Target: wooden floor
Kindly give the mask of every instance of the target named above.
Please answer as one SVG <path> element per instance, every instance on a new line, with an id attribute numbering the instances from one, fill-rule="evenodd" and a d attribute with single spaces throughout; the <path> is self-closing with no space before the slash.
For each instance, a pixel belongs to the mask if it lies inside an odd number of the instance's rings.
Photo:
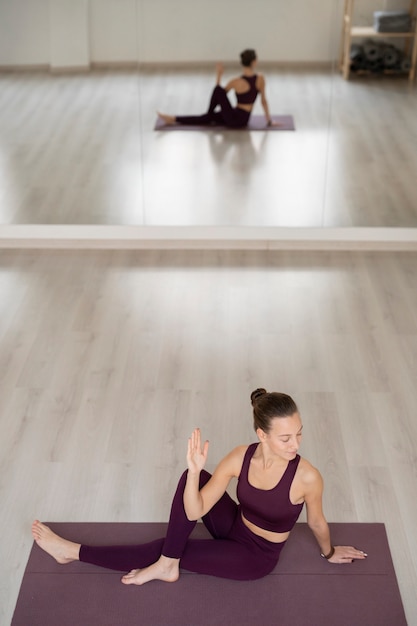
<path id="1" fill-rule="evenodd" d="M 82 75 L 52 76 L 47 73 L 22 73 L 0 74 L 0 224 L 95 224 L 195 226 L 360 227 L 417 227 L 417 195 L 414 188 L 417 174 L 417 149 L 416 87 L 403 78 L 354 78 L 346 83 L 337 72 L 267 69 L 267 93 L 272 113 L 294 115 L 296 133 L 188 132 L 153 132 L 157 109 L 174 114 L 204 112 L 213 83 L 213 72 L 206 69 L 141 71 L 98 71 Z M 258 101 L 255 113 L 263 112 Z M 228 68 L 227 77 L 237 69 Z"/>
<path id="2" fill-rule="evenodd" d="M 33 518 L 58 521 L 166 521 L 177 476 L 184 469 L 186 438 L 196 424 L 211 441 L 209 469 L 234 445 L 254 441 L 249 394 L 258 385 L 292 394 L 300 406 L 305 432 L 301 453 L 320 469 L 326 482 L 325 509 L 329 521 L 385 522 L 409 624 L 417 624 L 417 506 L 417 397 L 417 253 L 362 252 L 68 251 L 4 251 L 0 251 L 0 521 L 0 624 L 9 624 L 31 543 L 30 525 Z"/>

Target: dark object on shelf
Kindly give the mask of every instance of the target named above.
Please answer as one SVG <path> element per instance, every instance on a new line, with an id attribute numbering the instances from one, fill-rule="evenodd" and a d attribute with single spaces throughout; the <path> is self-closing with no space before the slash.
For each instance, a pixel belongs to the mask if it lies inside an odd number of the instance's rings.
<path id="1" fill-rule="evenodd" d="M 381 58 L 381 46 L 373 41 L 370 40 L 364 43 L 363 48 L 364 54 L 366 61 L 370 63 L 374 63 Z"/>
<path id="2" fill-rule="evenodd" d="M 350 59 L 352 64 L 358 65 L 363 64 L 365 59 L 363 47 L 361 45 L 357 44 L 352 44 L 350 51 Z"/>
<path id="3" fill-rule="evenodd" d="M 383 73 L 384 71 L 395 72 L 408 72 L 410 68 L 410 62 L 409 58 L 405 56 L 403 52 L 394 46 L 383 42 L 377 42 L 369 40 L 360 45 L 358 44 L 352 44 L 350 51 L 350 69 L 354 72 L 360 72 Z"/>
<path id="4" fill-rule="evenodd" d="M 382 60 L 384 67 L 389 68 L 394 68 L 399 67 L 402 55 L 398 49 L 391 45 L 390 46 L 386 45 L 382 52 Z"/>
<path id="5" fill-rule="evenodd" d="M 376 32 L 396 33 L 409 32 L 412 26 L 411 17 L 407 11 L 376 11 L 374 14 L 374 28 Z"/>

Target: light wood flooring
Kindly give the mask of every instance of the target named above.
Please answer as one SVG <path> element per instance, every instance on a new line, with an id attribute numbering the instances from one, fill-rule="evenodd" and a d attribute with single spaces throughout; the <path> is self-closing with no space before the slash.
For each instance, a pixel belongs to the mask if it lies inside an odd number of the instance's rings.
<path id="1" fill-rule="evenodd" d="M 325 479 L 325 509 L 328 521 L 385 522 L 409 625 L 417 624 L 417 539 L 416 526 L 417 460 L 417 253 L 368 252 L 96 251 L 4 251 L 0 251 L 0 589 L 0 625 L 9 624 L 31 544 L 30 525 L 33 518 L 57 521 L 166 521 L 175 481 L 185 465 L 186 440 L 192 428 L 198 424 L 211 443 L 209 470 L 232 446 L 253 441 L 249 395 L 258 385 L 292 394 L 300 406 L 305 431 L 301 453 L 320 469 Z"/>
<path id="2" fill-rule="evenodd" d="M 153 132 L 157 109 L 174 114 L 204 112 L 213 84 L 213 71 L 191 68 L 135 71 L 97 71 L 80 75 L 52 76 L 47 73 L 0 73 L 0 224 L 119 224 L 123 225 L 329 227 L 363 226 L 417 227 L 417 149 L 416 87 L 405 79 L 384 77 L 343 79 L 336 71 L 300 71 L 266 68 L 267 93 L 272 113 L 294 115 L 297 132 L 249 133 L 243 132 Z M 238 68 L 227 68 L 226 77 L 233 75 Z M 258 101 L 255 112 L 263 112 Z"/>

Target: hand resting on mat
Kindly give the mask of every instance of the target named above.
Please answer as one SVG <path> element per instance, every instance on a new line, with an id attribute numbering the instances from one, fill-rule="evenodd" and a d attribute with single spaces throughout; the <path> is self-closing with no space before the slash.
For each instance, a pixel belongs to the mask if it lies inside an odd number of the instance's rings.
<path id="1" fill-rule="evenodd" d="M 328 525 L 322 509 L 323 480 L 318 470 L 298 453 L 301 442 L 303 427 L 300 414 L 294 401 L 288 394 L 256 389 L 251 395 L 254 428 L 257 440 L 249 445 L 239 445 L 220 461 L 212 475 L 205 470 L 210 443 L 202 440 L 200 429 L 194 429 L 187 443 L 187 469 L 180 478 L 172 503 L 166 536 L 148 543 L 133 545 L 85 545 L 64 539 L 37 520 L 33 523 L 32 534 L 36 543 L 59 563 L 64 564 L 77 560 L 110 569 L 127 572 L 121 579 L 125 585 L 140 585 L 155 579 L 173 583 L 180 577 L 180 568 L 198 573 L 237 580 L 254 580 L 268 575 L 278 564 L 280 554 L 304 506 L 307 510 L 307 522 L 318 543 L 317 558 L 323 557 L 330 563 L 349 563 L 366 558 L 366 552 L 351 546 L 333 546 Z M 190 535 L 200 517 L 212 536 L 212 540 L 190 539 Z M 237 479 L 237 503 L 226 491 L 232 479 Z"/>
<path id="2" fill-rule="evenodd" d="M 357 549 L 350 546 L 334 546 L 335 550 L 333 556 L 328 559 L 329 562 L 338 564 L 351 563 L 356 560 L 366 558 L 367 554 L 362 551 Z"/>
<path id="3" fill-rule="evenodd" d="M 271 119 L 271 120 L 268 121 L 266 125 L 269 127 L 278 127 L 283 126 L 283 123 L 276 121 Z"/>
<path id="4" fill-rule="evenodd" d="M 269 110 L 269 106 L 265 95 L 266 85 L 264 75 L 255 73 L 257 58 L 255 50 L 247 49 L 242 52 L 240 56 L 243 69 L 242 75 L 232 78 L 223 88 L 220 84 L 225 70 L 221 63 L 216 64 L 216 84 L 212 92 L 207 112 L 202 115 L 173 116 L 158 112 L 159 117 L 168 125 L 177 124 L 197 126 L 211 125 L 235 128 L 242 128 L 247 126 L 258 94 L 260 94 L 262 107 L 264 111 L 266 125 L 274 126 L 279 124 L 272 120 Z M 234 91 L 238 103 L 233 107 L 227 95 L 229 91 Z"/>

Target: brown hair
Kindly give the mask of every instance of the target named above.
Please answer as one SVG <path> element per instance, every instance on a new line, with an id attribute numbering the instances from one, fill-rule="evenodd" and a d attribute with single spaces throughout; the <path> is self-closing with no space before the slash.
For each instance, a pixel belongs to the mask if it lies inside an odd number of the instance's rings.
<path id="1" fill-rule="evenodd" d="M 272 392 L 268 393 L 265 389 L 259 388 L 252 392 L 250 397 L 253 408 L 254 426 L 255 431 L 259 428 L 266 433 L 270 432 L 272 419 L 282 417 L 289 417 L 298 411 L 297 405 L 289 395 L 278 392 Z"/>
<path id="2" fill-rule="evenodd" d="M 250 65 L 258 58 L 254 49 L 246 49 L 241 53 L 240 54 L 241 64 L 245 67 L 250 67 Z"/>

